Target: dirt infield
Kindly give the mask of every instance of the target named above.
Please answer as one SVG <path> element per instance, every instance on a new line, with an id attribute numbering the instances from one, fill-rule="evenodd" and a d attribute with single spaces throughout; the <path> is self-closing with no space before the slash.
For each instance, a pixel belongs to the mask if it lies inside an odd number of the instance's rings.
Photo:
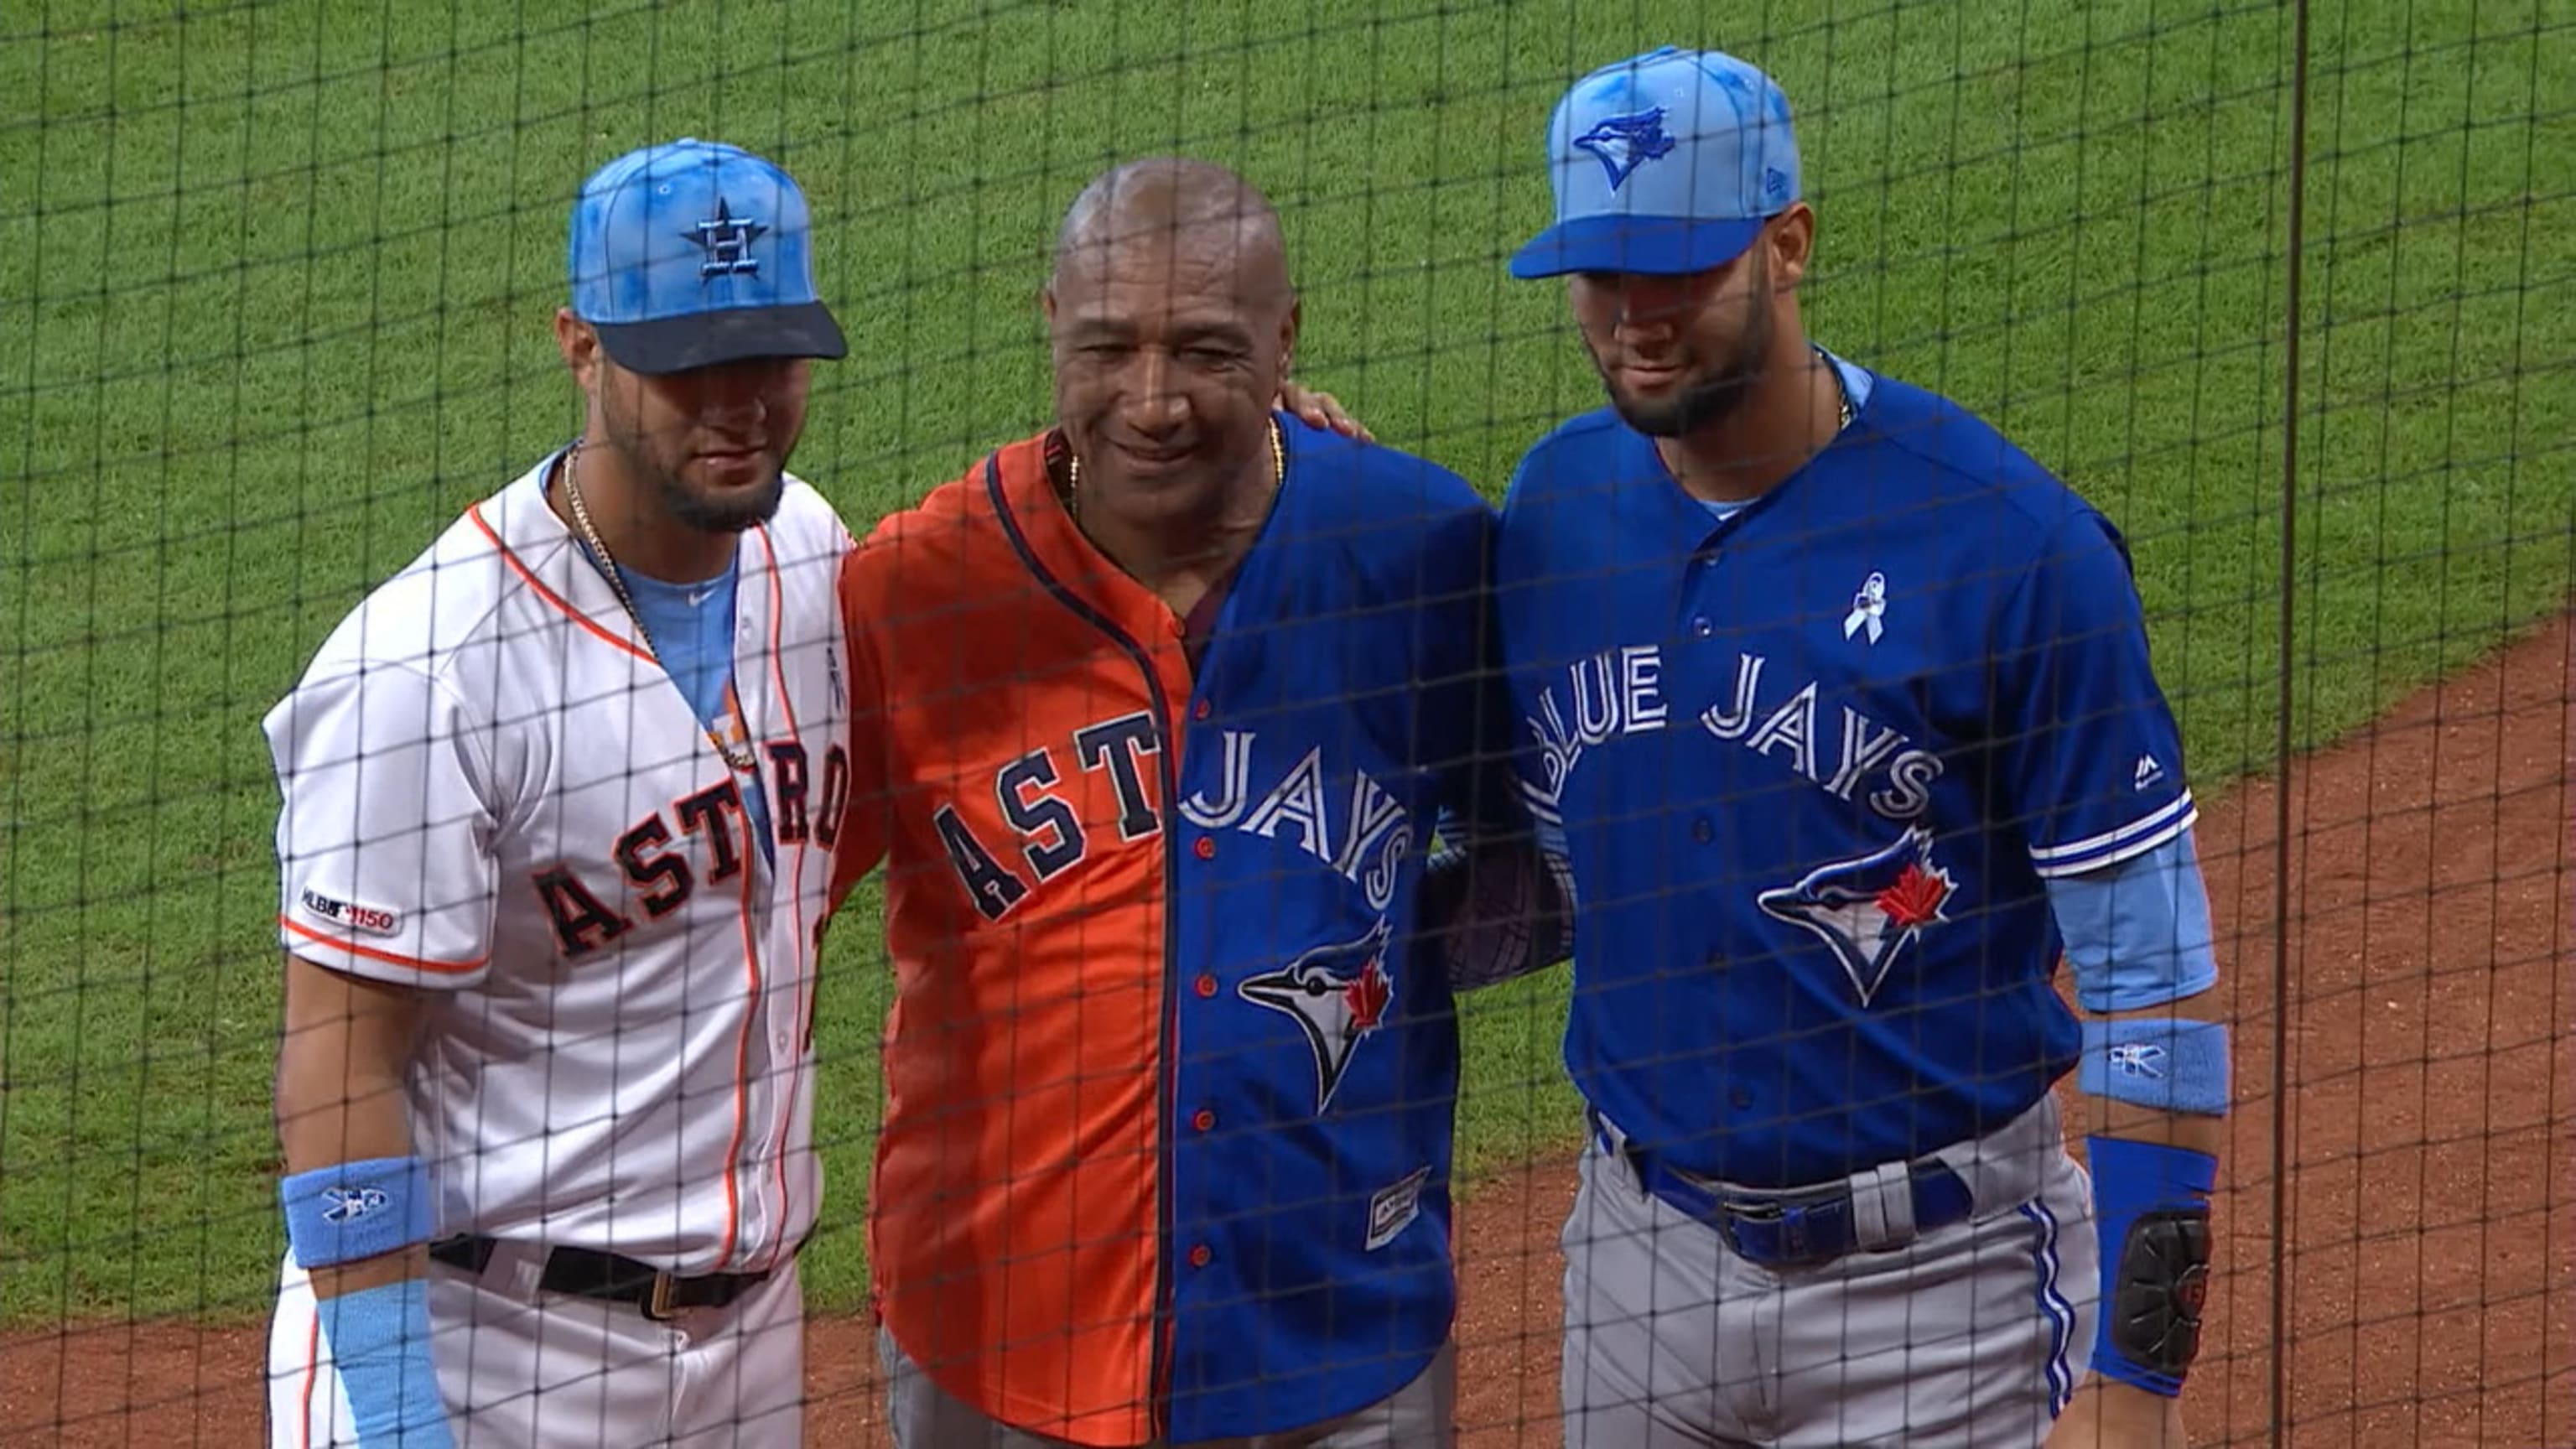
<path id="1" fill-rule="evenodd" d="M 2576 954 L 2576 840 L 2571 840 L 2570 743 L 2576 741 L 2576 644 L 2563 617 L 2476 669 L 2410 700 L 2376 725 L 2292 771 L 2288 961 L 2273 953 L 2276 786 L 2254 783 L 2205 808 L 2199 831 L 2237 1024 L 2239 1097 L 2218 1222 L 2221 1265 L 2201 1371 L 2186 1399 L 2195 1445 L 2258 1443 L 2268 1434 L 2274 1193 L 2287 1185 L 2288 1443 L 2299 1449 L 2570 1445 L 2576 1434 L 2576 1081 L 2576 985 L 2561 985 Z M 0 1446 L 251 1446 L 262 1438 L 261 1331 L 152 1323 L 84 1328 L 0 1343 Z M 1484 1185 L 1464 1208 L 1463 1429 L 1471 1449 L 1555 1444 L 1557 1229 L 1572 1196 L 1567 1165 L 1550 1162 Z M 882 1444 L 869 1326 L 839 1319 L 812 1325 L 810 1444 Z M 2292 1096 L 2272 1097 L 2275 972 L 2295 981 L 2286 1022 Z M 2276 1113 L 2286 1107 L 2292 1169 L 2272 1171 Z"/>

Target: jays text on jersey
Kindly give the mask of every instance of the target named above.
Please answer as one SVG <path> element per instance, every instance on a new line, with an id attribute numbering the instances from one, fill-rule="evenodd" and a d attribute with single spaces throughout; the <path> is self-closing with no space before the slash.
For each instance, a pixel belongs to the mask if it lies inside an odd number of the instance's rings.
<path id="1" fill-rule="evenodd" d="M 1447 1180 L 1457 1052 L 1451 1001 L 1433 942 L 1416 935 L 1416 889 L 1435 820 L 1472 756 L 1490 508 L 1454 475 L 1401 454 L 1336 438 L 1283 417 L 1288 467 L 1270 519 L 1233 580 L 1195 674 L 1171 609 L 1092 549 L 1051 493 L 1041 437 L 1012 445 L 876 529 L 844 573 L 856 692 L 885 710 L 854 722 L 854 781 L 886 802 L 873 819 L 854 801 L 842 847 L 841 889 L 884 858 L 896 999 L 884 1057 L 888 1099 L 872 1200 L 871 1253 L 884 1322 L 908 1356 L 949 1392 L 997 1420 L 1090 1445 L 1200 1439 L 1310 1424 L 1378 1402 L 1422 1372 L 1448 1334 L 1453 1306 Z"/>
<path id="2" fill-rule="evenodd" d="M 294 954 L 352 975 L 435 991 L 410 1077 L 413 1138 L 436 1183 L 440 1235 L 467 1232 L 612 1251 L 686 1274 L 774 1268 L 811 1230 L 820 1183 L 810 1144 L 813 967 L 838 817 L 846 801 L 846 698 L 834 582 L 850 538 L 826 503 L 792 477 L 775 518 L 740 540 L 735 673 L 743 727 L 758 753 L 760 780 L 736 776 L 541 491 L 553 457 L 467 514 L 346 618 L 265 724 L 281 786 L 282 944 Z M 773 838 L 761 841 L 747 790 L 762 791 Z"/>
<path id="3" fill-rule="evenodd" d="M 2168 841 L 2193 822 L 2174 723 L 2155 684 L 2124 544 L 2110 522 L 1982 422 L 1947 401 L 1896 380 L 1857 375 L 1867 392 L 1851 427 L 1779 487 L 1720 523 L 1668 475 L 1650 442 L 1606 410 L 1567 422 L 1522 460 L 1499 530 L 1495 586 L 1530 798 L 1543 823 L 1559 824 L 1578 899 L 1567 1064 L 1590 1103 L 1633 1139 L 1683 1169 L 1757 1188 L 1815 1183 L 1987 1133 L 2029 1108 L 2077 1060 L 2079 1027 L 2050 985 L 2061 945 L 2043 879 L 2102 868 Z"/>

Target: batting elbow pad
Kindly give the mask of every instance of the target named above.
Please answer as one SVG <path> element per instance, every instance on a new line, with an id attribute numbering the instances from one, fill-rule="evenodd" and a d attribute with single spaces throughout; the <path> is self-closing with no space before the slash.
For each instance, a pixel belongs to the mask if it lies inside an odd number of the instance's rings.
<path id="1" fill-rule="evenodd" d="M 2215 1180 L 2216 1159 L 2203 1152 L 2117 1137 L 2093 1136 L 2086 1139 L 2092 1172 L 2101 1286 L 2092 1369 L 2104 1377 L 2166 1397 L 2177 1397 L 2198 1350 L 2210 1261 L 2209 1201 Z"/>

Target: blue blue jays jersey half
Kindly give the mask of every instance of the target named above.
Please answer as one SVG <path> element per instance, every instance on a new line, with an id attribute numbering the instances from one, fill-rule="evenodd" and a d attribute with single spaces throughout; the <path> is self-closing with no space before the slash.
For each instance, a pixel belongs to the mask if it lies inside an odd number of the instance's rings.
<path id="1" fill-rule="evenodd" d="M 1649 441 L 1605 409 L 1568 422 L 1531 449 L 1517 470 L 1498 535 L 1494 590 L 1528 796 L 1544 827 L 1558 827 L 1577 897 L 1567 1066 L 1589 1102 L 1634 1139 L 1684 1169 L 1755 1187 L 1814 1183 L 1982 1134 L 2025 1110 L 2076 1062 L 2079 1028 L 2051 985 L 2061 946 L 2044 879 L 2103 868 L 2175 837 L 2194 819 L 2174 721 L 2155 679 L 2124 540 L 2107 519 L 1969 412 L 1923 390 L 1839 363 L 1858 400 L 1854 421 L 1795 475 L 1721 522 L 1673 481 Z"/>

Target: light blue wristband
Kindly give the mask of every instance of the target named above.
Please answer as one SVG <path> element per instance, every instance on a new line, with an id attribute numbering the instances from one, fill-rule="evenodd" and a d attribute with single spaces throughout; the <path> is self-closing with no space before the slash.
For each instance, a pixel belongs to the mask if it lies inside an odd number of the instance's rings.
<path id="1" fill-rule="evenodd" d="M 434 1369 L 426 1280 L 413 1278 L 317 1300 L 321 1332 L 353 1417 L 359 1449 L 453 1449 L 454 1440 Z"/>
<path id="2" fill-rule="evenodd" d="M 2178 1018 L 2086 1018 L 2082 1024 L 2082 1053 L 2078 1068 L 2078 1088 L 2085 1094 L 2173 1113 L 2225 1116 L 2231 1100 L 2231 1067 L 2228 1032 L 2225 1024 Z"/>
<path id="3" fill-rule="evenodd" d="M 435 1228 L 435 1213 L 426 1167 L 416 1155 L 342 1163 L 288 1176 L 281 1181 L 279 1190 L 291 1249 L 299 1266 L 311 1270 L 380 1255 L 428 1240 Z"/>

